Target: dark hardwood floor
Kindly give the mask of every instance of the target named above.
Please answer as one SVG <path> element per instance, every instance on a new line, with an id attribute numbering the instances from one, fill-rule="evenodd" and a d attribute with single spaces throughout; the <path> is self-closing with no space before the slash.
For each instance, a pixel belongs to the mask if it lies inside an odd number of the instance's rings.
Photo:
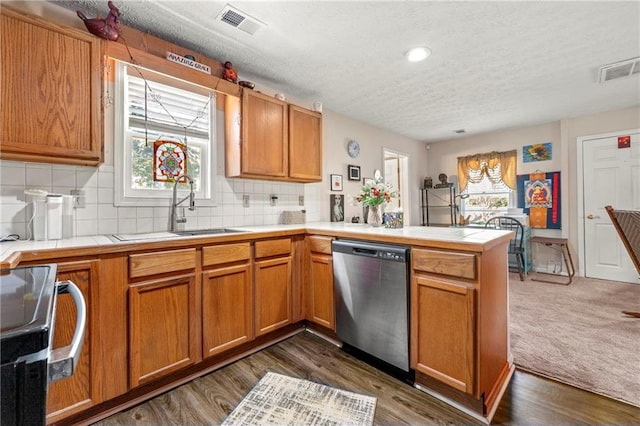
<path id="1" fill-rule="evenodd" d="M 378 397 L 374 424 L 483 424 L 477 420 L 404 383 L 385 374 L 345 353 L 330 343 L 308 332 L 303 332 L 288 339 L 128 410 L 114 415 L 96 424 L 103 425 L 133 425 L 138 424 L 171 425 L 204 425 L 219 424 L 233 409 L 268 370 L 309 380 L 338 388 Z M 568 424 L 640 424 L 640 408 L 636 407 L 553 381 L 522 372 L 516 371 L 499 407 L 492 424 L 524 425 Z"/>

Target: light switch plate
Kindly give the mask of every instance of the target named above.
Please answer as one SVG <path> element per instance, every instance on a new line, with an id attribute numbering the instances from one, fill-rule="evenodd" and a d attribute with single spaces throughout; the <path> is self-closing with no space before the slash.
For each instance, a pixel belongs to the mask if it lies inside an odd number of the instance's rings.
<path id="1" fill-rule="evenodd" d="M 74 196 L 74 208 L 85 208 L 86 206 L 86 199 L 84 191 L 75 189 L 70 191 L 70 195 Z"/>
<path id="2" fill-rule="evenodd" d="M 243 207 L 248 208 L 250 205 L 250 196 L 248 194 L 244 194 L 243 197 Z"/>

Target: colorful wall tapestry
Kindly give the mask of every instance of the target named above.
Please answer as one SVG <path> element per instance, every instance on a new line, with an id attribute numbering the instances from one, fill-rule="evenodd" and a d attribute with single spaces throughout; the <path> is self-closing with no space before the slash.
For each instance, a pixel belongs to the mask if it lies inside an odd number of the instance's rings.
<path id="1" fill-rule="evenodd" d="M 524 208 L 525 213 L 529 215 L 530 228 L 549 229 L 561 229 L 560 180 L 560 172 L 537 172 L 526 175 L 517 175 L 517 186 L 518 208 Z"/>

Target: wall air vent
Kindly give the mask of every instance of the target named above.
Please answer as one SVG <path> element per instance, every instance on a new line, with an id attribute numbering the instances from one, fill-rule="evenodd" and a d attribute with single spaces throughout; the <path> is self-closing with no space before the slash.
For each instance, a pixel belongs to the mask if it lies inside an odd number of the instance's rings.
<path id="1" fill-rule="evenodd" d="M 599 83 L 601 84 L 611 80 L 640 74 L 640 57 L 630 59 L 600 67 L 599 78 Z"/>
<path id="2" fill-rule="evenodd" d="M 223 22 L 252 35 L 256 33 L 261 28 L 266 27 L 266 24 L 251 16 L 228 4 L 227 3 L 216 19 L 217 20 Z"/>

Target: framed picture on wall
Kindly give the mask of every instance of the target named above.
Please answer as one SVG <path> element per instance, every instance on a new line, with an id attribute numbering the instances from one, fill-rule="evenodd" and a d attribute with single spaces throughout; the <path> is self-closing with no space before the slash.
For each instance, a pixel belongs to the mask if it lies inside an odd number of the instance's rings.
<path id="1" fill-rule="evenodd" d="M 348 167 L 348 179 L 353 181 L 357 181 L 361 180 L 360 170 L 360 166 L 350 165 Z"/>
<path id="2" fill-rule="evenodd" d="M 330 214 L 331 222 L 340 222 L 344 221 L 344 199 L 343 195 L 339 194 L 331 194 L 330 197 Z"/>
<path id="3" fill-rule="evenodd" d="M 342 191 L 343 189 L 343 176 L 341 175 L 335 174 L 331 174 L 330 177 L 331 187 L 331 191 Z"/>

